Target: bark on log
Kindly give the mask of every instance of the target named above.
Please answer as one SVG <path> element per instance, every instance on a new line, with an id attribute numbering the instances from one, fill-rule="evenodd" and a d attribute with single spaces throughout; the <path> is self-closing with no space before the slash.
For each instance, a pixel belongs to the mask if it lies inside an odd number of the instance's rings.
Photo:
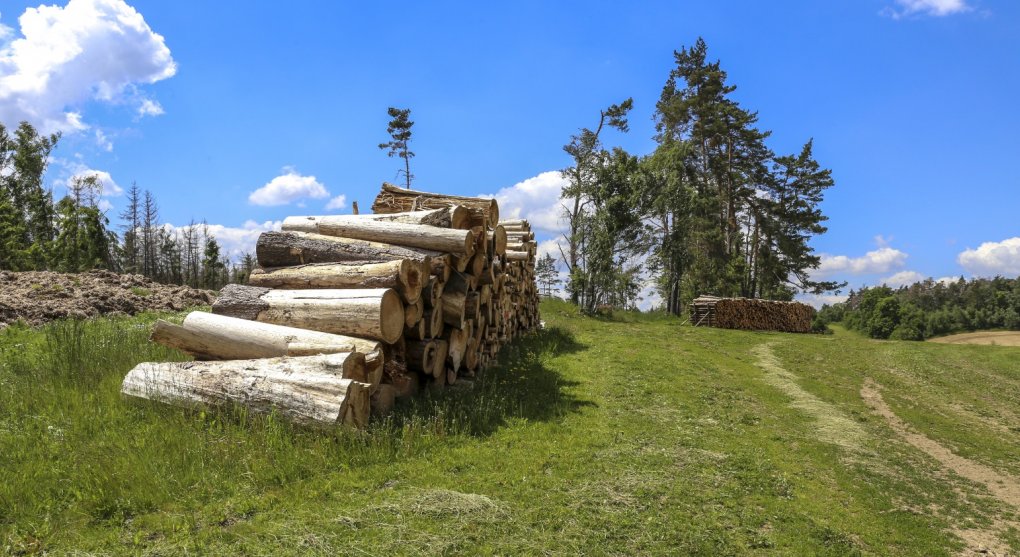
<path id="1" fill-rule="evenodd" d="M 466 294 L 461 292 L 450 291 L 444 293 L 442 297 L 442 305 L 443 319 L 444 323 L 458 329 L 463 329 L 465 326 L 465 314 Z"/>
<path id="2" fill-rule="evenodd" d="M 390 384 L 381 384 L 377 390 L 371 395 L 371 414 L 373 418 L 384 418 L 391 413 L 395 405 L 395 399 L 397 394 L 397 390 L 395 386 Z"/>
<path id="3" fill-rule="evenodd" d="M 432 308 L 425 311 L 421 320 L 426 323 L 427 337 L 430 338 L 437 338 L 442 336 L 445 324 L 443 318 L 443 313 L 441 308 Z"/>
<path id="4" fill-rule="evenodd" d="M 439 280 L 439 277 L 434 276 L 429 281 L 422 293 L 422 299 L 427 308 L 433 308 L 439 306 L 441 302 L 441 297 L 445 287 L 445 280 Z"/>
<path id="5" fill-rule="evenodd" d="M 438 339 L 434 341 L 435 347 L 434 367 L 432 373 L 433 377 L 439 378 L 446 373 L 447 367 L 447 358 L 449 354 L 449 342 L 443 339 Z"/>
<path id="6" fill-rule="evenodd" d="M 326 426 L 341 424 L 362 427 L 367 424 L 370 410 L 370 385 L 342 377 L 339 372 L 350 354 L 329 354 L 315 356 L 200 362 L 141 363 L 129 372 L 122 383 L 121 392 L 126 395 L 180 405 L 233 403 L 245 406 L 251 411 L 265 413 L 275 410 L 287 418 L 299 423 Z"/>
<path id="7" fill-rule="evenodd" d="M 378 263 L 352 264 L 320 263 L 278 268 L 253 270 L 248 281 L 249 285 L 268 288 L 293 289 L 330 288 L 394 288 L 410 305 L 420 298 L 423 283 L 422 268 L 420 262 L 405 259 Z"/>
<path id="8" fill-rule="evenodd" d="M 385 362 L 384 345 L 378 341 L 263 323 L 203 312 L 191 312 L 180 327 L 161 320 L 155 324 L 150 339 L 161 344 L 184 351 L 201 360 L 230 360 L 352 352 L 358 352 L 364 355 L 363 370 L 349 376 L 354 379 L 368 383 L 375 387 L 381 380 Z M 351 358 L 352 365 L 358 358 Z"/>
<path id="9" fill-rule="evenodd" d="M 499 222 L 499 213 L 498 204 L 495 199 L 465 197 L 439 194 L 400 188 L 391 184 L 384 183 L 372 206 L 373 211 L 380 214 L 461 205 L 471 210 L 473 215 L 481 217 L 473 219 L 483 223 L 489 228 L 494 228 Z"/>
<path id="10" fill-rule="evenodd" d="M 191 312 L 185 319 L 181 327 L 158 320 L 150 339 L 161 344 L 184 351 L 200 359 L 226 360 L 308 355 L 345 352 L 358 352 L 368 355 L 378 352 L 382 356 L 384 346 L 377 341 L 247 320 L 203 312 Z"/>
<path id="11" fill-rule="evenodd" d="M 407 341 L 407 364 L 409 369 L 432 376 L 435 365 L 436 351 L 435 343 L 431 340 Z"/>
<path id="12" fill-rule="evenodd" d="M 404 338 L 408 340 L 423 340 L 429 337 L 428 336 L 427 325 L 424 320 L 419 320 L 409 326 L 405 326 L 404 331 Z"/>
<path id="13" fill-rule="evenodd" d="M 392 343 L 401 337 L 404 325 L 404 309 L 399 296 L 393 289 L 369 289 L 271 290 L 263 288 L 238 285 L 227 285 L 213 305 L 213 313 L 251 320 L 324 332 L 373 338 Z"/>
<path id="14" fill-rule="evenodd" d="M 372 220 L 356 221 L 344 216 L 294 216 L 285 218 L 282 227 L 283 231 L 292 232 L 301 232 L 387 243 L 452 253 L 469 255 L 474 252 L 476 239 L 474 234 L 470 231 L 438 228 L 424 225 L 408 224 L 396 222 L 383 222 Z"/>
<path id="15" fill-rule="evenodd" d="M 448 354 L 447 361 L 451 368 L 455 371 L 459 370 L 462 364 L 462 361 L 467 343 L 467 336 L 463 330 L 450 328 L 444 334 L 442 338 L 448 342 Z"/>
<path id="16" fill-rule="evenodd" d="M 403 398 L 411 396 L 419 390 L 420 385 L 419 378 L 419 374 L 408 371 L 405 365 L 395 362 L 388 362 L 386 366 L 383 383 L 391 385 L 396 389 L 396 398 Z"/>
<path id="17" fill-rule="evenodd" d="M 405 306 L 405 327 L 410 327 L 412 326 L 422 319 L 424 311 L 424 303 L 420 298 L 413 303 Z"/>
<path id="18" fill-rule="evenodd" d="M 348 263 L 352 264 L 389 261 L 406 259 L 420 262 L 430 266 L 433 258 L 447 258 L 443 252 L 370 241 L 296 232 L 265 232 L 260 235 L 256 247 L 257 262 L 264 268 L 272 268 L 314 263 Z"/>
<path id="19" fill-rule="evenodd" d="M 504 227 L 500 225 L 498 225 L 491 231 L 487 233 L 491 243 L 490 253 L 498 256 L 502 256 L 506 250 L 508 239 L 508 235 Z"/>

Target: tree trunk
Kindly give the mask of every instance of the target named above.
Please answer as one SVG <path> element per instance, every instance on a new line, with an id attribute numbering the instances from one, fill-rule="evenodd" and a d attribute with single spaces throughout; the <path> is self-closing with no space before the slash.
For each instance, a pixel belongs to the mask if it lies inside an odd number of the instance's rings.
<path id="1" fill-rule="evenodd" d="M 298 216 L 286 218 L 282 226 L 283 231 L 309 233 L 387 243 L 451 253 L 470 255 L 474 252 L 476 237 L 470 230 L 460 230 L 437 228 L 432 226 L 394 222 L 382 222 L 370 219 L 356 220 L 349 216 Z"/>
<path id="2" fill-rule="evenodd" d="M 189 353 L 198 359 L 217 360 L 249 359 L 288 356 L 302 356 L 331 353 L 358 352 L 365 355 L 363 381 L 376 385 L 380 380 L 384 363 L 383 346 L 377 341 L 294 328 L 202 312 L 191 312 L 180 327 L 161 320 L 157 322 L 150 337 L 152 341 Z"/>
<path id="3" fill-rule="evenodd" d="M 390 184 L 384 183 L 372 206 L 374 212 L 380 214 L 446 207 L 458 205 L 468 208 L 473 213 L 472 226 L 483 225 L 489 228 L 494 228 L 499 222 L 499 211 L 498 204 L 495 199 L 466 197 L 447 195 L 403 189 Z"/>
<path id="4" fill-rule="evenodd" d="M 435 342 L 430 340 L 407 341 L 407 364 L 409 369 L 428 375 L 433 375 L 435 366 L 436 350 Z"/>
<path id="5" fill-rule="evenodd" d="M 432 371 L 433 377 L 440 378 L 447 372 L 447 362 L 446 362 L 449 352 L 449 342 L 443 339 L 437 339 L 434 341 L 436 354 L 434 360 L 434 367 Z"/>
<path id="6" fill-rule="evenodd" d="M 338 263 L 359 264 L 407 259 L 418 262 L 426 266 L 426 272 L 431 271 L 433 258 L 448 258 L 443 252 L 362 240 L 296 232 L 267 232 L 260 235 L 256 247 L 256 254 L 259 265 L 265 268 L 272 268 L 315 263 Z"/>
<path id="7" fill-rule="evenodd" d="M 467 336 L 463 330 L 451 328 L 444 333 L 443 337 L 448 343 L 448 355 L 447 360 L 452 369 L 456 371 L 460 369 L 467 342 Z"/>
<path id="8" fill-rule="evenodd" d="M 337 288 L 341 289 L 356 288 L 392 288 L 402 295 L 405 301 L 412 304 L 420 298 L 423 278 L 422 265 L 414 261 L 405 259 L 379 263 L 355 264 L 320 263 L 270 269 L 254 269 L 248 279 L 249 285 L 268 288 L 301 289 Z"/>
<path id="9" fill-rule="evenodd" d="M 272 290 L 263 288 L 237 285 L 227 285 L 213 305 L 213 313 L 257 321 L 330 333 L 367 337 L 392 343 L 402 336 L 404 324 L 404 308 L 399 296 L 391 289 L 370 289 Z"/>
<path id="10" fill-rule="evenodd" d="M 179 405 L 204 404 L 238 404 L 258 413 L 278 412 L 283 416 L 298 423 L 325 426 L 340 424 L 362 427 L 367 424 L 370 410 L 370 385 L 344 378 L 339 373 L 350 354 L 330 354 L 304 357 L 195 362 L 141 363 L 129 372 L 123 382 L 121 392 L 126 395 Z"/>
<path id="11" fill-rule="evenodd" d="M 495 255 L 498 256 L 504 255 L 509 238 L 508 233 L 502 225 L 497 225 L 493 230 L 487 233 L 487 236 L 491 244 L 490 252 Z M 515 241 L 522 241 L 519 239 L 515 239 Z"/>

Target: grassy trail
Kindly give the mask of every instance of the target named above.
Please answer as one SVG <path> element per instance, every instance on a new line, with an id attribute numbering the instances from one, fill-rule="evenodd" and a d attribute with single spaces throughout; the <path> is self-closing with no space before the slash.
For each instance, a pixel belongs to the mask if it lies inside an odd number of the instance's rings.
<path id="1" fill-rule="evenodd" d="M 296 430 L 270 417 L 249 417 L 238 411 L 189 411 L 121 400 L 116 391 L 124 372 L 139 360 L 180 357 L 142 342 L 151 318 L 0 333 L 0 552 L 295 555 L 539 554 L 644 555 L 954 555 L 984 546 L 1020 551 L 1020 533 L 1010 529 L 1018 511 L 979 481 L 968 480 L 908 441 L 902 431 L 919 433 L 960 457 L 1009 478 L 1020 476 L 1020 355 L 1015 348 L 870 341 L 840 330 L 833 337 L 693 329 L 665 317 L 625 314 L 611 320 L 581 319 L 564 303 L 543 304 L 547 329 L 515 344 L 473 389 L 450 389 L 416 401 L 368 432 L 324 434 Z M 867 381 L 880 386 L 883 404 L 904 424 L 899 429 L 860 396 Z"/>

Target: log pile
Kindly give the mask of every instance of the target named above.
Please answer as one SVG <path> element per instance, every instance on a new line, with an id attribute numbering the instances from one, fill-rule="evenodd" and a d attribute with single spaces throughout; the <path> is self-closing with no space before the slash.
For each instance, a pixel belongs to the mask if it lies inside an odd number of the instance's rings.
<path id="1" fill-rule="evenodd" d="M 227 285 L 213 306 L 213 313 L 194 312 L 180 326 L 158 321 L 151 339 L 194 355 L 196 362 L 139 365 L 124 378 L 123 393 L 173 403 L 238 403 L 260 412 L 276 407 L 282 415 L 303 423 L 364 425 L 370 415 L 386 415 L 396 398 L 414 395 L 421 387 L 439 388 L 476 375 L 492 363 L 503 345 L 539 324 L 538 295 L 534 272 L 537 243 L 527 220 L 501 220 L 495 199 L 458 197 L 403 189 L 385 183 L 373 205 L 374 214 L 288 217 L 279 232 L 262 233 L 255 248 L 259 267 L 251 274 L 248 285 Z"/>
<path id="2" fill-rule="evenodd" d="M 702 296 L 695 299 L 690 306 L 690 322 L 695 326 L 709 326 L 721 328 L 805 333 L 810 331 L 814 309 L 804 303 L 741 298 L 722 298 L 710 296 Z"/>

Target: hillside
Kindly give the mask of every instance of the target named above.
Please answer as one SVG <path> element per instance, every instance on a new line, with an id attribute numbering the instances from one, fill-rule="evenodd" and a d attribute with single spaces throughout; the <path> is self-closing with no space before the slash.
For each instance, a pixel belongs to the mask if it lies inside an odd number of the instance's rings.
<path id="1" fill-rule="evenodd" d="M 252 418 L 235 411 L 190 411 L 121 400 L 116 390 L 125 371 L 141 360 L 180 357 L 143 341 L 154 316 L 52 324 L 39 331 L 13 326 L 0 333 L 0 553 L 89 553 L 301 555 L 375 554 L 693 554 L 942 555 L 1020 551 L 1015 513 L 1020 503 L 1020 373 L 1017 348 L 875 341 L 842 330 L 828 337 L 694 328 L 663 316 L 626 314 L 603 320 L 579 317 L 566 303 L 544 302 L 541 313 L 548 327 L 502 351 L 500 364 L 472 387 L 457 386 L 425 397 L 364 434 L 303 432 L 271 418 Z"/>

